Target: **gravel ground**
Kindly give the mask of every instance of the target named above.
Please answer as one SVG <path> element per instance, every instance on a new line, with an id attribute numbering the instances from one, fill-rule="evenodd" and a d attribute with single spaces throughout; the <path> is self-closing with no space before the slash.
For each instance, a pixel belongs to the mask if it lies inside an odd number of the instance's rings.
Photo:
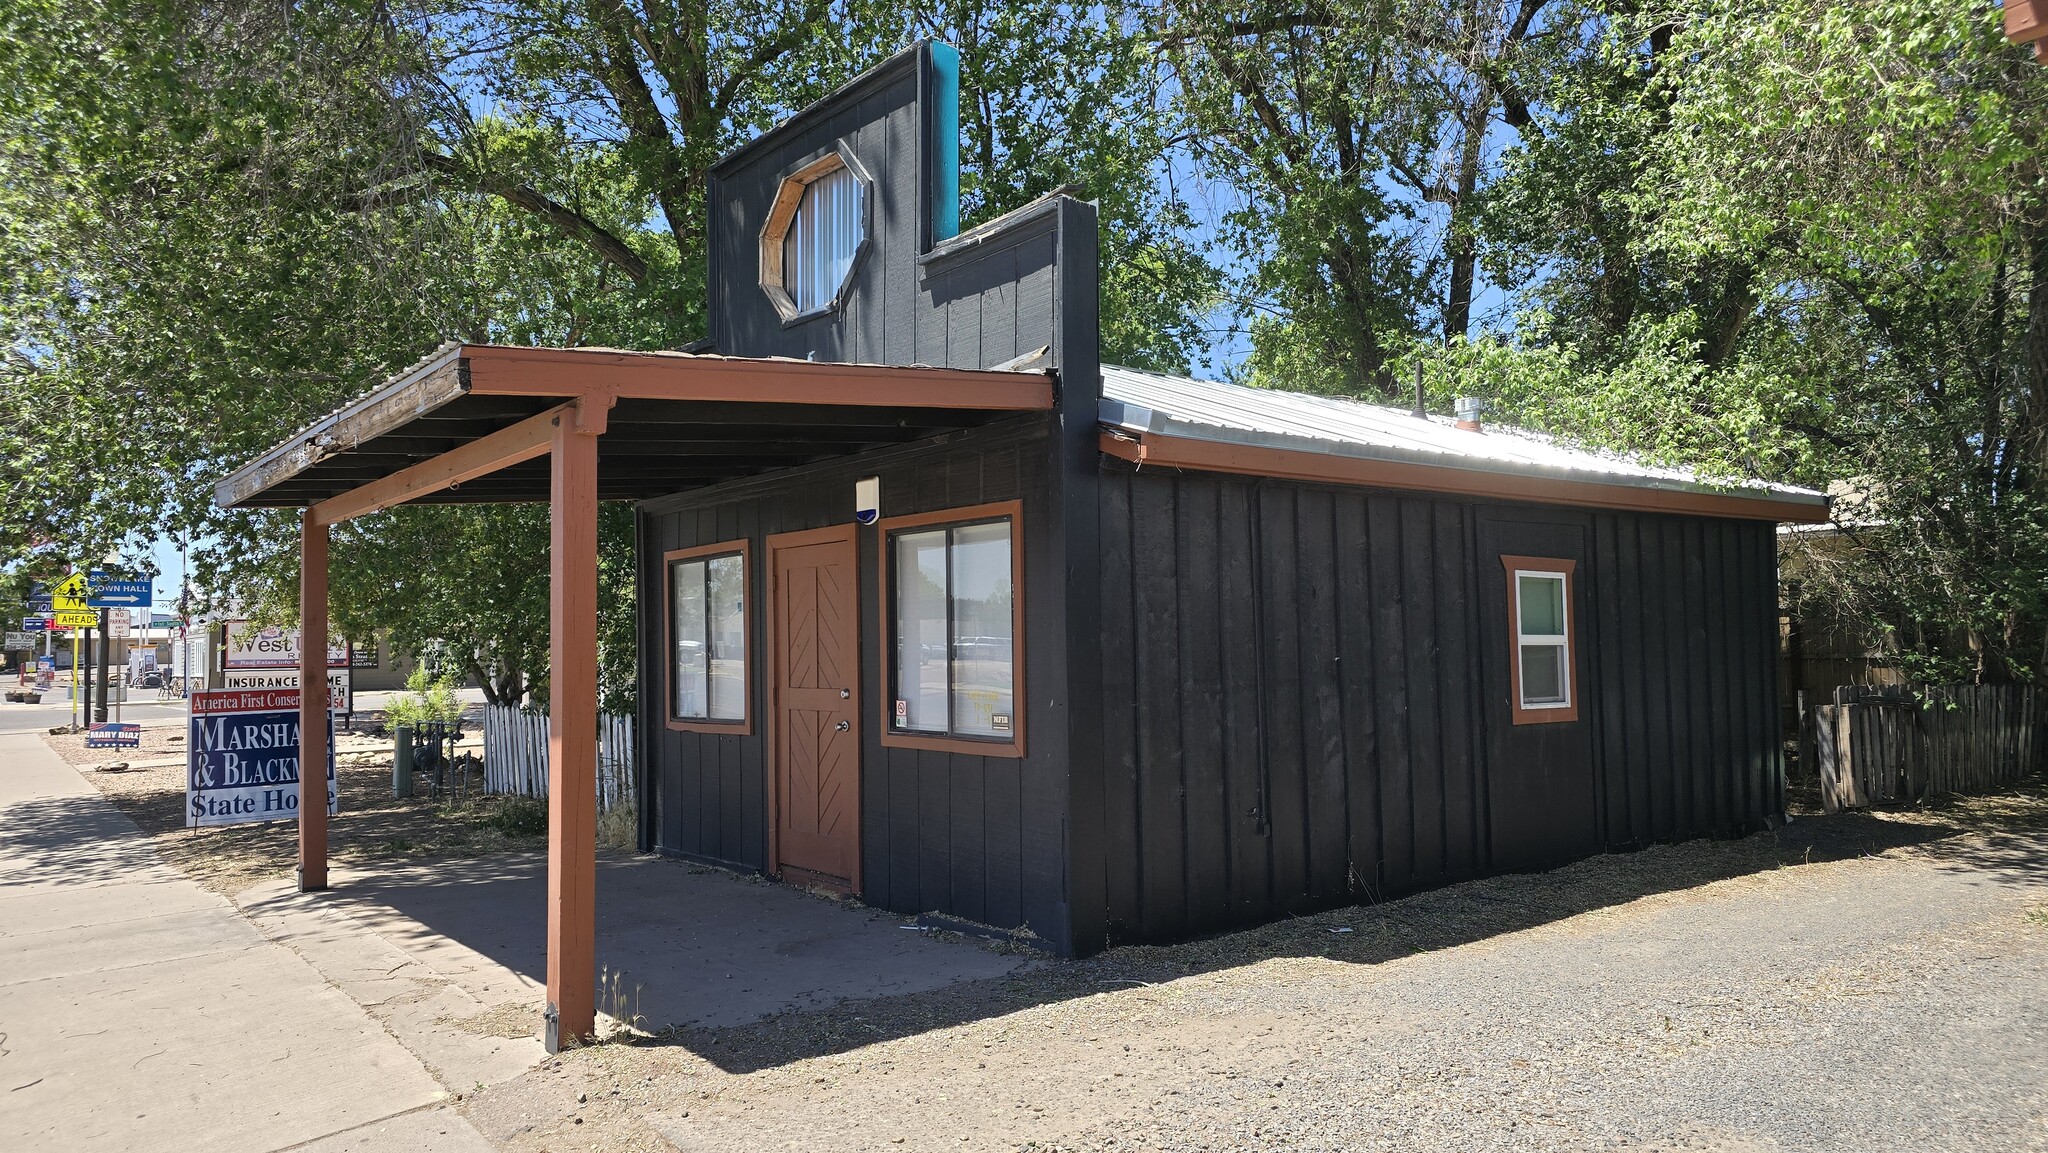
<path id="1" fill-rule="evenodd" d="M 1583 862 L 1545 875 L 1498 878 L 1169 948 L 1123 948 L 1084 962 L 1043 965 L 1006 979 L 572 1053 L 463 1103 L 485 1135 L 514 1150 L 1700 1150 L 2048 1150 L 2048 789 L 2037 783 L 2012 796 L 1809 820 L 1740 842 L 1696 842 Z"/>

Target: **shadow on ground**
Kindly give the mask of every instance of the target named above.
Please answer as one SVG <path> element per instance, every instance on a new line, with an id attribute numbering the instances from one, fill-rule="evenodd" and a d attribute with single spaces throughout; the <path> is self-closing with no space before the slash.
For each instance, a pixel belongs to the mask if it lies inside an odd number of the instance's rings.
<path id="1" fill-rule="evenodd" d="M 764 880 L 656 858 L 608 857 L 599 868 L 598 959 L 616 976 L 600 1006 L 617 1017 L 638 1016 L 650 1036 L 637 1043 L 683 1046 L 728 1072 L 744 1073 L 1125 987 L 1294 956 L 1368 965 L 1520 931 L 1603 908 L 1754 873 L 1905 850 L 1998 882 L 2038 878 L 2048 861 L 2048 788 L 2037 782 L 2007 797 L 1931 803 L 1908 812 L 1805 817 L 1780 830 L 1735 841 L 1696 841 L 1595 858 L 1546 873 L 1474 880 L 1376 905 L 1347 907 L 1172 946 L 1125 946 L 1081 962 L 1046 962 L 947 934 L 908 930 L 902 917 L 809 895 Z M 542 978 L 543 864 L 531 857 L 501 857 L 387 871 L 342 895 L 347 901 L 386 906 L 431 934 L 445 934 L 538 981 Z"/>
<path id="2" fill-rule="evenodd" d="M 744 1073 L 1130 986 L 1281 959 L 1313 957 L 1362 966 L 1487 939 L 1648 897 L 1766 871 L 1891 852 L 1912 852 L 1993 883 L 2039 883 L 2048 862 L 2048 785 L 2037 779 L 2004 796 L 1927 803 L 1908 810 L 1801 817 L 1783 829 L 1735 841 L 1696 841 L 1595 858 L 1546 873 L 1472 880 L 1374 905 L 1339 908 L 1173 946 L 1124 946 L 1082 962 L 1058 962 L 916 927 L 900 916 L 811 895 L 755 877 L 652 857 L 603 856 L 598 869 L 598 960 L 608 974 L 599 1007 L 652 1033 L 637 1043 L 682 1046 L 729 1072 Z M 529 850 L 424 863 L 382 861 L 331 895 L 401 947 L 420 954 L 460 946 L 537 982 L 544 981 L 545 858 Z M 0 862 L 58 859 L 79 885 L 142 865 L 151 857 L 98 802 L 78 797 L 15 806 L 0 833 Z"/>
<path id="3" fill-rule="evenodd" d="M 0 894 L 29 885 L 38 888 L 91 886 L 132 879 L 138 871 L 161 867 L 149 843 L 136 837 L 134 825 L 93 795 L 36 798 L 7 805 L 0 823 Z"/>

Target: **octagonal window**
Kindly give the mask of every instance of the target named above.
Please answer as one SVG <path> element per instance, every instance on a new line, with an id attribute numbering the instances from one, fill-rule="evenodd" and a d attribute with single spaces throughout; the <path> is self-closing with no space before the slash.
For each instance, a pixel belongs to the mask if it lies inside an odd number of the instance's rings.
<path id="1" fill-rule="evenodd" d="M 837 302 L 865 240 L 864 183 L 837 151 L 787 177 L 782 184 L 763 231 L 761 250 L 761 284 L 786 321 L 829 309 Z"/>

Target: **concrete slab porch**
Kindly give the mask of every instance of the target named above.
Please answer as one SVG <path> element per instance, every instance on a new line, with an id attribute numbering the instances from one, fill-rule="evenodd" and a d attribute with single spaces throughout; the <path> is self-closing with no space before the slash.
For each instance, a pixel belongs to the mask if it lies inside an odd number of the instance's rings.
<path id="1" fill-rule="evenodd" d="M 725 1027 L 855 999 L 923 992 L 1004 975 L 1043 961 L 969 941 L 935 939 L 900 916 L 814 895 L 760 878 L 672 860 L 607 854 L 598 861 L 597 957 L 601 978 L 599 1011 L 656 1034 L 674 1027 Z M 332 890 L 301 896 L 281 879 L 240 893 L 238 903 L 274 939 L 291 946 L 374 1013 L 432 1066 L 446 1059 L 449 1028 L 509 1032 L 519 1022 L 536 1037 L 543 1003 L 545 858 L 537 853 L 334 873 Z M 452 1086 L 497 1082 L 540 1057 L 536 1048 L 501 1061 L 486 1054 L 454 1061 L 442 1079 Z M 442 1002 L 430 1021 L 404 1007 L 430 992 Z"/>

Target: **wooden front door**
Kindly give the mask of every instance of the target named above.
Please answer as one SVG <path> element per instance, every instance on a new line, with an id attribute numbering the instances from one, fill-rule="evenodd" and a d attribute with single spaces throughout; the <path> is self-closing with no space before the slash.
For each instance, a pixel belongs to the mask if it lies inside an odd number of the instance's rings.
<path id="1" fill-rule="evenodd" d="M 773 646 L 773 760 L 775 870 L 794 882 L 818 884 L 851 892 L 858 890 L 860 747 L 856 580 L 857 556 L 853 525 L 770 537 Z"/>

